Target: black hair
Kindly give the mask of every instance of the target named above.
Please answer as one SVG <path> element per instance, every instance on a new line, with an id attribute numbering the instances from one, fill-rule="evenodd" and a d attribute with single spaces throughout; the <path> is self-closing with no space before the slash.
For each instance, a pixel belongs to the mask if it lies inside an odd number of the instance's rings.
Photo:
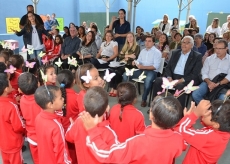
<path id="1" fill-rule="evenodd" d="M 97 114 L 99 117 L 102 116 L 104 114 L 108 106 L 108 95 L 106 91 L 105 91 L 102 87 L 96 86 L 88 89 L 84 97 L 84 102 L 85 110 L 93 117 L 95 117 Z"/>
<path id="2" fill-rule="evenodd" d="M 33 5 L 27 5 L 27 8 L 30 7 L 34 8 Z"/>
<path id="3" fill-rule="evenodd" d="M 75 26 L 76 25 L 72 22 L 69 23 L 69 29 L 70 27 L 71 24 Z"/>
<path id="4" fill-rule="evenodd" d="M 178 123 L 182 116 L 182 107 L 180 103 L 175 97 L 171 96 L 165 97 L 164 95 L 165 93 L 162 94 L 156 97 L 155 98 L 151 104 L 150 111 L 152 112 L 153 118 L 153 122 L 158 126 L 163 129 L 169 129 L 173 127 Z"/>
<path id="5" fill-rule="evenodd" d="M 9 60 L 8 65 L 11 65 L 17 69 L 21 69 L 24 63 L 24 60 L 22 56 L 20 55 L 13 55 L 11 56 L 10 56 Z M 11 74 L 10 75 L 10 80 L 12 80 L 14 78 L 15 74 L 15 73 Z"/>
<path id="6" fill-rule="evenodd" d="M 61 35 L 56 35 L 55 38 L 56 41 L 57 36 L 60 40 L 59 44 L 63 44 L 63 37 L 62 39 Z M 55 45 L 58 45 L 56 44 L 58 43 L 54 42 Z"/>
<path id="7" fill-rule="evenodd" d="M 64 99 L 64 104 L 62 109 L 63 113 L 63 116 L 66 116 L 66 111 L 67 113 L 66 106 L 67 97 L 66 92 L 66 88 L 71 88 L 73 84 L 74 80 L 74 77 L 71 71 L 69 70 L 64 70 L 60 71 L 60 72 L 57 77 L 57 79 L 60 85 L 61 93 L 62 91 L 62 96 Z"/>
<path id="8" fill-rule="evenodd" d="M 37 75 L 37 71 L 39 66 L 39 61 L 35 59 L 31 59 L 27 60 L 30 64 L 32 62 L 37 62 L 35 63 L 33 68 L 29 68 L 29 73 L 31 73 L 36 76 Z M 28 67 L 25 66 L 25 64 L 22 68 L 23 72 L 28 72 Z"/>
<path id="9" fill-rule="evenodd" d="M 56 30 L 59 34 L 60 30 L 56 28 L 55 30 Z"/>
<path id="10" fill-rule="evenodd" d="M 223 101 L 221 100 L 216 100 L 212 102 L 211 111 L 212 109 L 211 117 L 211 121 L 215 122 L 219 124 L 219 129 L 217 130 L 224 132 L 230 132 L 230 100 L 228 100 L 223 103 Z"/>
<path id="11" fill-rule="evenodd" d="M 178 25 L 179 23 L 178 18 L 174 18 L 172 22 L 172 27 L 174 24 L 174 20 L 177 20 Z"/>
<path id="12" fill-rule="evenodd" d="M 164 42 L 162 47 L 160 51 L 163 52 L 166 45 L 168 45 L 168 38 L 167 34 L 164 33 L 160 35 L 164 35 L 166 38 L 165 42 Z"/>
<path id="13" fill-rule="evenodd" d="M 83 31 L 82 37 L 84 37 L 86 35 L 85 28 L 83 26 L 79 26 L 79 30 L 82 29 Z M 79 35 L 80 37 L 80 32 Z"/>
<path id="14" fill-rule="evenodd" d="M 123 11 L 124 14 L 126 14 L 126 13 L 125 9 L 121 9 L 118 11 Z"/>
<path id="15" fill-rule="evenodd" d="M 70 28 L 66 26 L 62 29 L 67 29 L 68 31 L 67 32 L 69 36 L 70 34 L 69 29 Z"/>
<path id="16" fill-rule="evenodd" d="M 3 57 L 4 58 L 6 63 L 8 63 L 10 56 L 10 54 L 8 50 L 2 50 L 0 53 L 0 57 Z"/>
<path id="17" fill-rule="evenodd" d="M 174 40 L 178 34 L 182 39 L 182 37 L 181 33 L 177 32 L 174 36 Z"/>
<path id="18" fill-rule="evenodd" d="M 95 40 L 95 35 L 93 31 L 90 31 L 86 34 L 91 33 L 92 34 L 92 38 L 90 42 L 87 44 L 86 45 L 86 41 L 87 43 L 86 36 L 82 42 L 83 47 L 84 46 L 88 46 L 87 47 L 91 45 Z"/>
<path id="19" fill-rule="evenodd" d="M 9 88 L 9 82 L 6 74 L 4 73 L 0 73 L 0 95 L 3 95 L 4 91 L 8 86 Z"/>
<path id="20" fill-rule="evenodd" d="M 55 69 L 56 68 L 52 65 L 43 65 L 38 69 L 37 73 L 37 77 L 40 84 L 40 85 L 44 85 L 44 80 L 43 82 L 42 76 L 40 70 L 43 71 L 44 74 L 46 75 L 48 69 L 53 68 Z"/>
<path id="21" fill-rule="evenodd" d="M 20 89 L 23 93 L 23 94 L 27 95 L 31 95 L 35 93 L 35 92 L 38 87 L 38 81 L 36 77 L 33 74 L 26 72 L 24 73 L 23 73 L 19 76 L 18 81 L 18 85 Z"/>
<path id="22" fill-rule="evenodd" d="M 29 20 L 28 18 L 27 20 L 27 24 L 26 22 L 25 28 L 27 32 L 31 32 L 31 31 L 32 27 L 31 29 L 32 26 L 30 21 Z M 44 30 L 44 26 L 41 24 L 40 23 L 36 17 L 35 18 L 35 22 L 37 30 L 38 29 Z M 35 15 L 36 14 L 30 11 L 27 13 L 27 18 L 29 13 L 30 14 L 31 14 L 35 16 Z"/>
<path id="23" fill-rule="evenodd" d="M 2 73 L 7 74 L 4 72 L 7 68 L 5 64 L 6 63 L 0 62 L 0 73 Z"/>
<path id="24" fill-rule="evenodd" d="M 43 109 L 46 109 L 47 104 L 54 101 L 56 97 L 56 92 L 60 90 L 60 88 L 56 86 L 52 85 L 47 85 L 49 86 L 42 86 L 36 89 L 36 91 L 34 95 L 36 103 Z"/>
<path id="25" fill-rule="evenodd" d="M 136 92 L 136 88 L 134 84 L 129 82 L 123 82 L 119 84 L 117 88 L 117 92 L 118 102 L 121 106 L 121 107 L 119 118 L 121 122 L 122 120 L 122 116 L 123 110 L 126 105 L 132 104 L 137 96 Z"/>
<path id="26" fill-rule="evenodd" d="M 91 28 L 93 28 L 97 31 L 95 32 L 98 32 L 98 28 L 94 23 Z"/>

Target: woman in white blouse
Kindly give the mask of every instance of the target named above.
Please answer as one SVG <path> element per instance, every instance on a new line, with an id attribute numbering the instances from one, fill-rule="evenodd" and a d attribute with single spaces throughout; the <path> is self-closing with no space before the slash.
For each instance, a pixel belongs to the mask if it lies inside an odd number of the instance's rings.
<path id="1" fill-rule="evenodd" d="M 212 22 L 212 24 L 207 27 L 206 32 L 211 33 L 215 33 L 218 38 L 221 34 L 221 29 L 219 25 L 219 19 L 218 18 L 214 18 Z"/>
<path id="2" fill-rule="evenodd" d="M 97 55 L 96 54 L 96 58 L 91 59 L 91 63 L 97 68 L 108 68 L 109 63 L 115 59 L 118 55 L 118 43 L 115 41 L 113 41 L 113 32 L 110 30 L 108 30 L 105 35 L 105 41 L 101 43 L 100 49 Z"/>
<path id="3" fill-rule="evenodd" d="M 163 17 L 163 21 L 160 22 L 159 26 L 159 30 L 168 35 L 168 34 L 170 30 L 170 23 L 168 21 L 169 17 L 168 19 L 168 15 L 165 14 Z"/>
<path id="4" fill-rule="evenodd" d="M 172 22 L 172 24 L 170 28 L 170 32 L 171 34 L 172 30 L 176 29 L 179 33 L 180 30 L 179 29 L 178 19 L 176 18 L 174 18 Z"/>

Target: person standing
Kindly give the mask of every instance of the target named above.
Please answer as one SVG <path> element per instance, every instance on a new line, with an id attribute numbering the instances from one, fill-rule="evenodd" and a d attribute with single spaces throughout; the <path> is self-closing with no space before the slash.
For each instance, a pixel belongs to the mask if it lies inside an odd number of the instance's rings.
<path id="1" fill-rule="evenodd" d="M 128 32 L 130 32 L 130 24 L 127 20 L 126 22 L 125 16 L 126 12 L 124 9 L 120 9 L 118 13 L 119 14 L 119 18 L 118 18 L 114 16 L 112 18 L 109 28 L 109 30 L 111 30 L 115 29 L 115 34 L 114 36 L 115 40 L 118 44 L 118 52 L 120 52 L 125 43 L 125 40 Z"/>

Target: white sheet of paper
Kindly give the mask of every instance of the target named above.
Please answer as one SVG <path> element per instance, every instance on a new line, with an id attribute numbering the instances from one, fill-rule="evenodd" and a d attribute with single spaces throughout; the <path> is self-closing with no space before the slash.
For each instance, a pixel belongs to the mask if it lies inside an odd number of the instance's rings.
<path id="1" fill-rule="evenodd" d="M 98 60 L 100 64 L 104 64 L 108 62 L 101 59 L 96 59 Z"/>

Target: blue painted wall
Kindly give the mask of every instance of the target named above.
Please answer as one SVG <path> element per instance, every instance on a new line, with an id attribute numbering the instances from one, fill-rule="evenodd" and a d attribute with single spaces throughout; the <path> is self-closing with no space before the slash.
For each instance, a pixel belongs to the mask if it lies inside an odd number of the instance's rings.
<path id="1" fill-rule="evenodd" d="M 57 17 L 64 17 L 64 25 L 68 25 L 71 21 L 78 25 L 80 24 L 79 19 L 80 21 L 79 14 L 81 12 L 106 12 L 105 5 L 103 0 L 48 0 L 40 0 L 37 8 L 38 10 L 37 14 L 47 14 L 56 13 Z M 136 13 L 136 26 L 141 25 L 146 31 L 150 31 L 153 25 L 151 23 L 157 19 L 161 19 L 164 14 L 168 14 L 171 19 L 178 16 L 178 7 L 177 0 L 141 0 L 137 6 Z M 191 9 L 190 14 L 192 14 L 196 17 L 202 33 L 204 33 L 206 28 L 208 13 L 211 12 L 225 12 L 229 12 L 229 5 L 222 5 L 224 4 L 228 4 L 230 0 L 221 0 L 221 2 L 216 0 L 194 0 L 191 5 Z M 5 20 L 6 17 L 19 17 L 23 16 L 26 12 L 26 5 L 31 4 L 31 0 L 0 0 L 0 36 L 0 40 L 5 39 L 19 39 L 21 44 L 21 38 L 15 36 L 9 35 L 1 35 L 6 33 Z M 121 8 L 127 9 L 128 5 L 126 0 L 115 0 L 110 9 L 111 12 L 117 12 Z M 181 19 L 185 21 L 186 13 L 186 9 L 181 12 Z M 110 0 L 112 4 L 113 0 Z"/>

